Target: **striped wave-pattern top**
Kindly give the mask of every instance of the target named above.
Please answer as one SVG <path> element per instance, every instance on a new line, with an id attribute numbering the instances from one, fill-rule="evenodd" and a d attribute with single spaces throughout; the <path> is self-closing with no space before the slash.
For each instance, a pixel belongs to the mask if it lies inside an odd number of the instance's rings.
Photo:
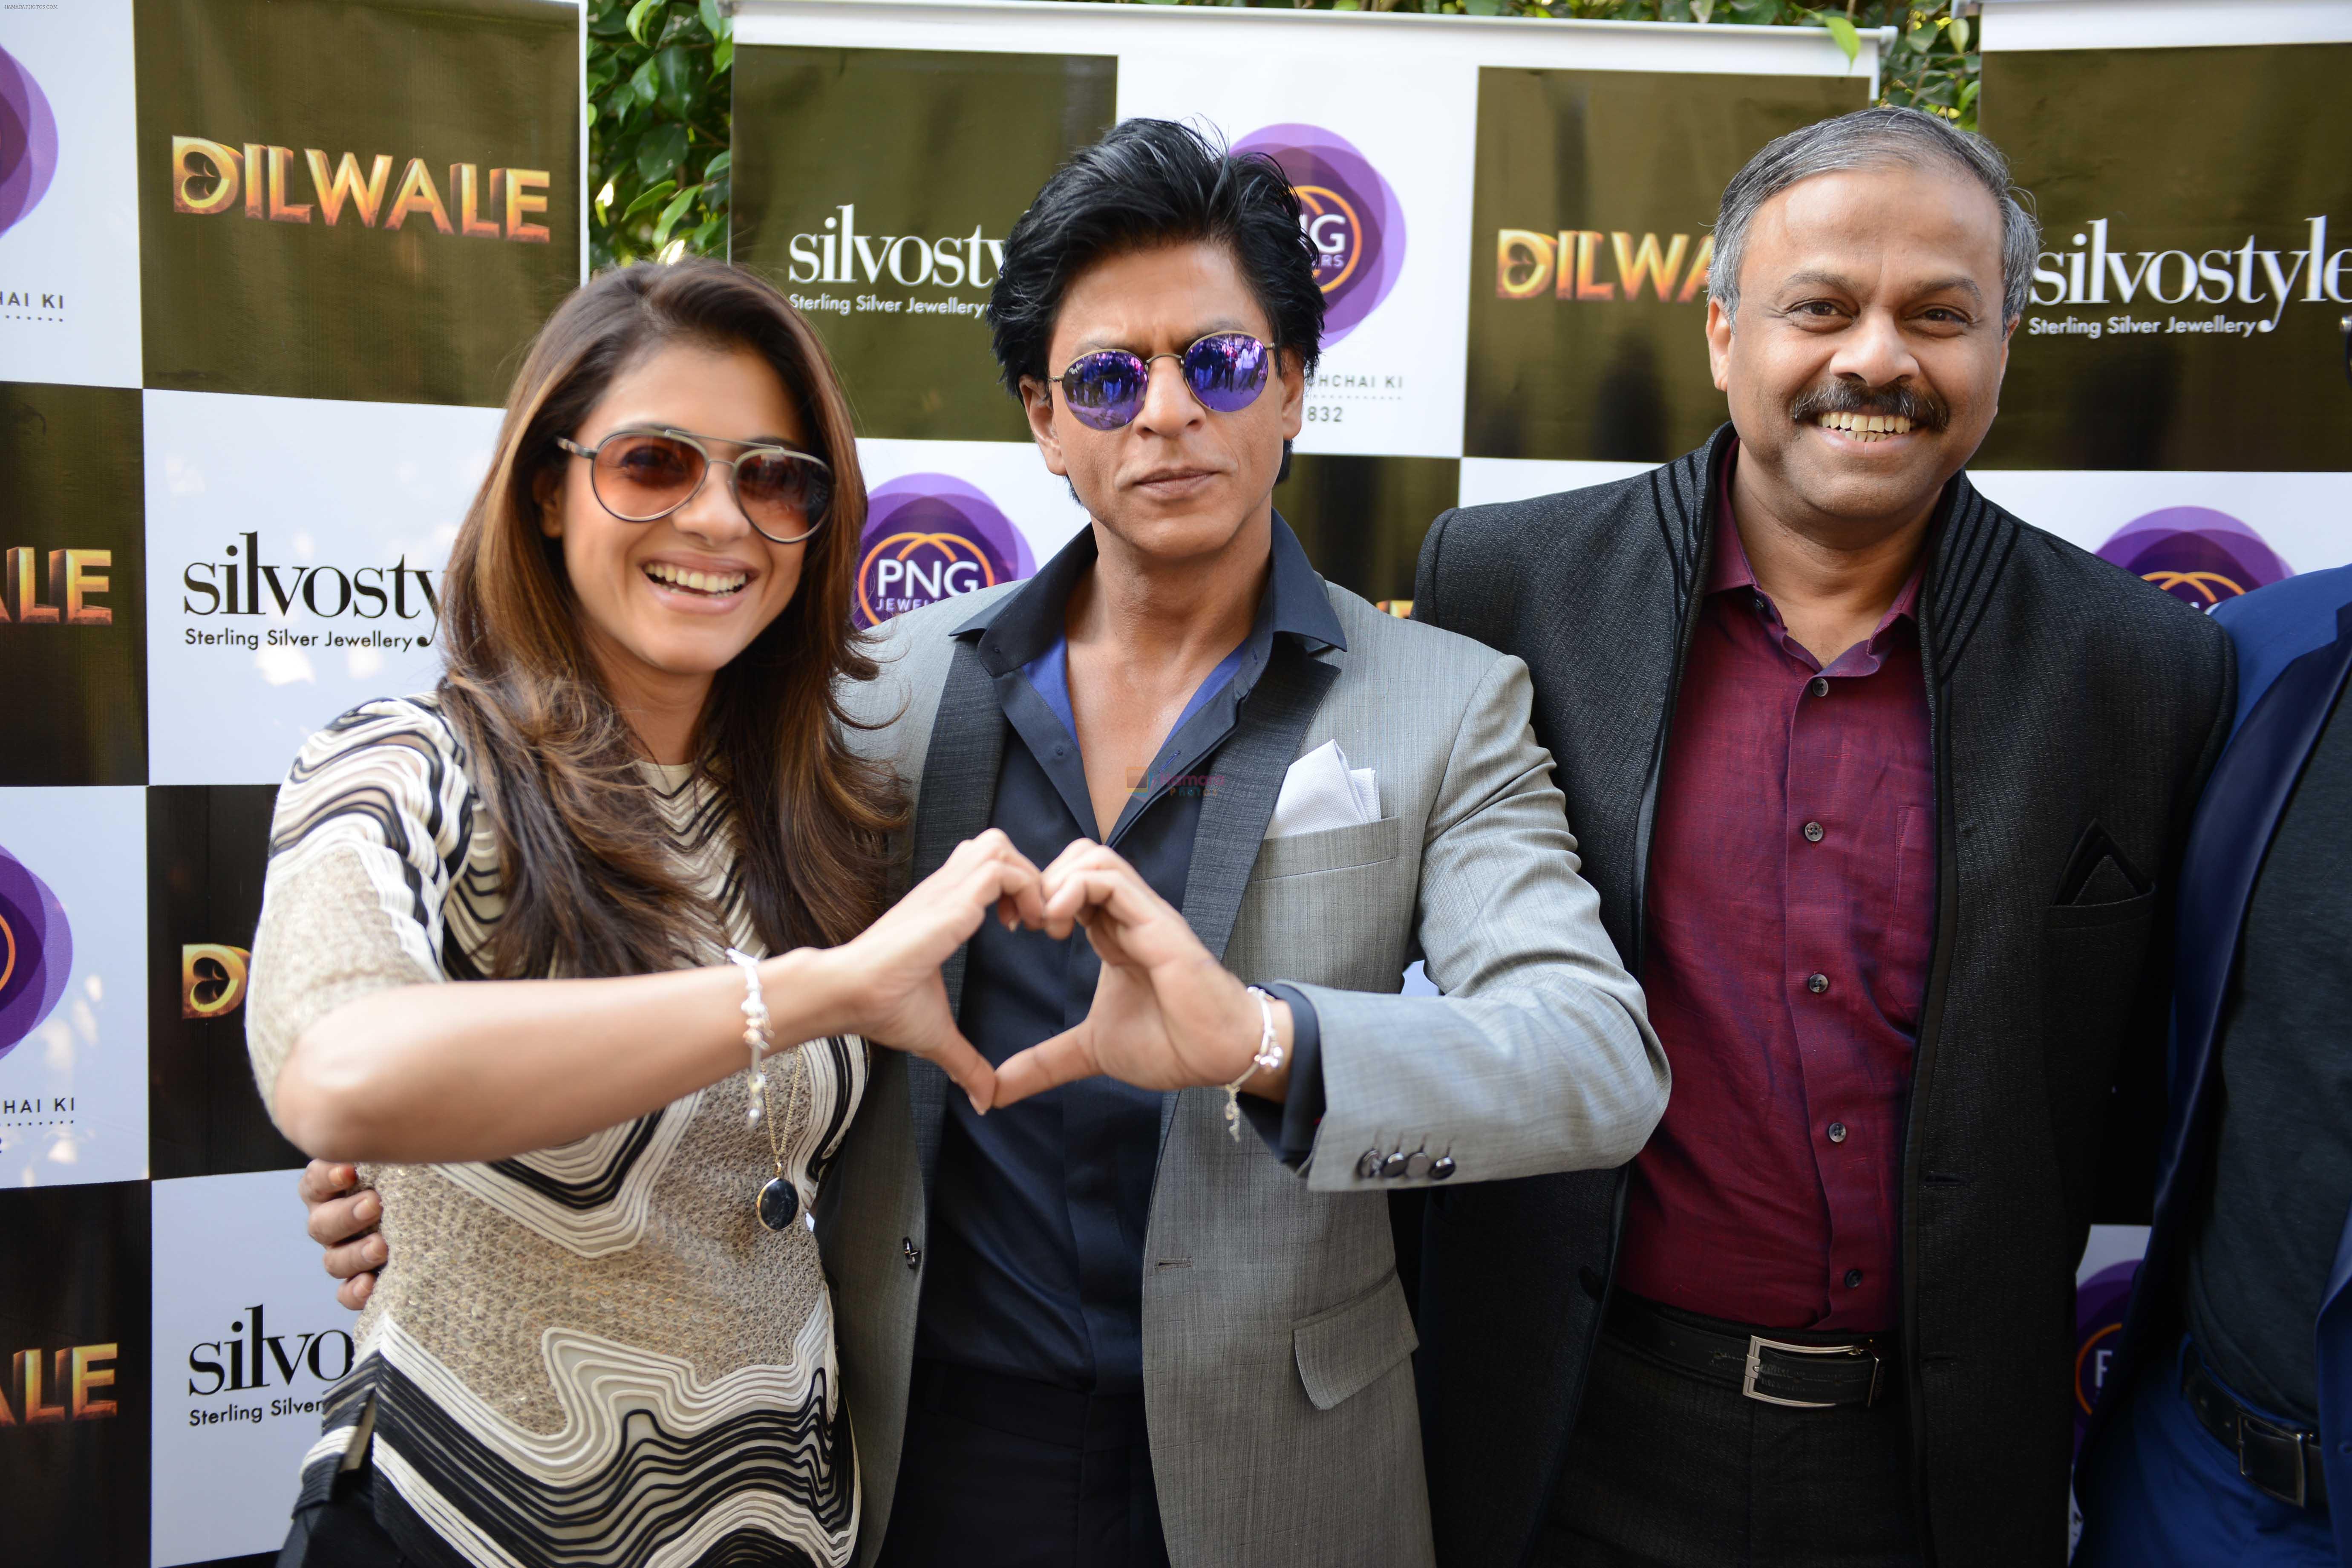
<path id="1" fill-rule="evenodd" d="M 804 1225 L 772 1234 L 757 1222 L 753 1197 L 773 1171 L 765 1130 L 749 1123 L 746 1076 L 740 1074 L 649 1115 L 566 1145 L 486 1163 L 371 1167 L 392 1258 L 357 1327 L 360 1353 L 304 1466 L 303 1500 L 324 1497 L 337 1471 L 373 1464 L 379 1521 L 417 1563 L 506 1568 L 847 1563 L 855 1541 L 859 1493 L 815 1243 Z M 503 906 L 496 838 L 466 773 L 464 750 L 429 697 L 365 703 L 311 738 L 279 791 L 248 1004 L 249 1045 L 265 1099 L 301 1032 L 344 1003 L 387 987 L 478 978 Z M 696 769 L 643 764 L 649 800 L 724 941 L 758 953 L 725 797 Z M 865 1043 L 850 1037 L 802 1047 L 807 1077 L 786 1131 L 786 1169 L 807 1205 L 857 1105 L 868 1072 Z M 770 1068 L 772 1104 L 782 1116 L 793 1071 L 781 1057 Z"/>

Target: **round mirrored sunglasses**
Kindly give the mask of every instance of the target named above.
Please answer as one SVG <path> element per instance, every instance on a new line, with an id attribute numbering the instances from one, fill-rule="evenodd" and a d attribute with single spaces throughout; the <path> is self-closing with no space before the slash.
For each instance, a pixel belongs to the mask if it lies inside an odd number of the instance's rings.
<path id="1" fill-rule="evenodd" d="M 1137 419 L 1148 393 L 1151 363 L 1161 358 L 1177 360 L 1185 384 L 1203 407 L 1218 413 L 1234 413 L 1253 404 L 1265 387 L 1273 354 L 1268 344 L 1247 333 L 1232 331 L 1206 334 L 1181 353 L 1142 356 L 1125 350 L 1098 350 L 1074 360 L 1056 380 L 1075 417 L 1097 430 L 1120 429 Z"/>
<path id="2" fill-rule="evenodd" d="M 753 529 L 774 543 L 788 544 L 807 541 L 822 527 L 833 492 L 830 467 L 813 454 L 780 446 L 751 444 L 662 427 L 614 432 L 592 448 L 559 437 L 556 444 L 568 453 L 590 460 L 592 492 L 609 513 L 626 522 L 651 522 L 677 511 L 698 494 L 713 466 L 726 467 L 733 500 Z M 732 459 L 712 457 L 704 442 L 742 446 L 745 449 Z"/>

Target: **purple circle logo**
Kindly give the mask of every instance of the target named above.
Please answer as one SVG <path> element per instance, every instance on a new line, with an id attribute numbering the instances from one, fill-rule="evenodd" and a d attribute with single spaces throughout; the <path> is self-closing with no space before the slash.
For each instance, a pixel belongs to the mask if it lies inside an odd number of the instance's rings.
<path id="1" fill-rule="evenodd" d="M 871 491 L 866 522 L 861 534 L 854 621 L 861 628 L 946 598 L 1032 574 L 1036 562 L 1017 529 L 982 490 L 943 473 L 920 473 L 892 479 Z"/>
<path id="2" fill-rule="evenodd" d="M 50 1014 L 63 993 L 73 958 L 70 930 L 60 903 L 51 890 L 22 863 L 0 848 L 0 1058 L 4 1058 Z"/>
<path id="3" fill-rule="evenodd" d="M 2143 514 L 2121 529 L 2096 552 L 2100 557 L 2138 575 L 2184 601 L 2209 611 L 2220 603 L 2294 574 L 2252 528 L 2221 510 L 2185 505 Z"/>
<path id="4" fill-rule="evenodd" d="M 1317 254 L 1316 277 L 1326 298 L 1325 347 L 1339 342 L 1385 300 L 1395 282 L 1404 258 L 1406 234 L 1402 207 L 1390 185 L 1357 148 L 1335 133 L 1315 126 L 1293 123 L 1264 127 L 1234 145 L 1234 153 L 1255 152 L 1271 157 L 1289 178 L 1302 207 L 1302 226 Z"/>
<path id="5" fill-rule="evenodd" d="M 2141 1262 L 2135 1259 L 2108 1266 L 2077 1287 L 2077 1350 L 2074 1364 L 2075 1444 L 2078 1451 L 2118 1343 L 2133 1284 Z"/>
<path id="6" fill-rule="evenodd" d="M 32 210 L 44 196 L 55 174 L 58 153 L 58 138 L 55 118 L 47 97 L 27 69 L 4 49 L 0 49 L 0 235 L 5 232 Z"/>

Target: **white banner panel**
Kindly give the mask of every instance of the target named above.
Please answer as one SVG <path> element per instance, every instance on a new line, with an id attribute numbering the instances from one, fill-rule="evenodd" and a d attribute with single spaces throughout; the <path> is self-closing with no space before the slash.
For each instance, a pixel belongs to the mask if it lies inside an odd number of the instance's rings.
<path id="1" fill-rule="evenodd" d="M 2352 472 L 2230 472 L 2102 470 L 1971 470 L 1971 479 L 1986 496 L 2031 522 L 2091 550 L 2101 551 L 2123 530 L 2186 508 L 2210 514 L 2202 526 L 2229 532 L 2231 522 L 2251 531 L 2296 574 L 2352 563 Z"/>
<path id="2" fill-rule="evenodd" d="M 141 300 L 131 0 L 75 0 L 64 5 L 12 4 L 0 10 L 0 148 L 13 152 L 20 136 L 25 156 L 0 163 L 0 380 L 136 387 L 141 382 Z"/>
<path id="3" fill-rule="evenodd" d="M 2345 0 L 1985 0 L 1981 47 L 1985 51 L 2054 50 L 2195 47 L 2352 41 L 2352 4 Z"/>
<path id="4" fill-rule="evenodd" d="M 336 1301 L 294 1194 L 296 1172 L 269 1172 L 155 1182 L 152 1187 L 152 1568 L 275 1551 L 287 1534 L 302 1457 L 320 1437 L 321 1397 L 352 1368 L 353 1315 Z"/>
<path id="5" fill-rule="evenodd" d="M 145 396 L 151 783 L 159 784 L 278 784 L 306 737 L 361 700 L 428 690 L 437 679 L 441 568 L 493 448 L 499 410 L 149 391 Z"/>
<path id="6" fill-rule="evenodd" d="M 859 460 L 869 492 L 869 512 L 859 552 L 856 618 L 864 626 L 951 595 L 1030 574 L 1088 523 L 1065 480 L 1049 473 L 1036 447 L 1028 444 L 866 438 L 858 443 Z"/>
<path id="7" fill-rule="evenodd" d="M 135 1180 L 147 1174 L 148 1117 L 145 793 L 134 786 L 0 789 L 0 1185 L 25 1186 Z"/>
<path id="8" fill-rule="evenodd" d="M 1201 36 L 1190 47 L 1133 55 L 1120 60 L 1118 116 L 1181 119 L 1212 127 L 1231 145 L 1272 155 L 1289 175 L 1306 210 L 1328 303 L 1322 358 L 1308 396 L 1299 451 L 1447 457 L 1461 453 L 1469 253 L 1455 237 L 1469 228 L 1475 140 L 1461 132 L 1475 117 L 1476 68 L 1464 60 L 1432 66 L 1394 49 L 1344 74 L 1301 71 L 1295 58 L 1235 53 L 1229 41 Z"/>

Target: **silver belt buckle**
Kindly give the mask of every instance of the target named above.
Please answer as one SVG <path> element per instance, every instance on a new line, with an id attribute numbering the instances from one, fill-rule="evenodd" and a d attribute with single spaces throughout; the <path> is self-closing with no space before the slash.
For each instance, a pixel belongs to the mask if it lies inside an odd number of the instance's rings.
<path id="1" fill-rule="evenodd" d="M 1837 1401 L 1806 1401 L 1775 1396 L 1758 1392 L 1757 1384 L 1761 1370 L 1760 1356 L 1762 1350 L 1769 1349 L 1793 1354 L 1822 1356 L 1852 1356 L 1871 1353 L 1874 1363 L 1871 1388 L 1864 1406 L 1875 1405 L 1884 1363 L 1864 1347 L 1853 1345 L 1828 1346 L 1803 1345 L 1769 1340 L 1761 1336 L 1750 1334 L 1741 1393 L 1747 1397 L 1759 1402 L 1797 1408 L 1834 1408 Z"/>
<path id="2" fill-rule="evenodd" d="M 2308 1507 L 2307 1456 L 2303 1444 L 2303 1432 L 2298 1428 L 2278 1426 L 2241 1408 L 2239 1415 L 2239 1465 L 2241 1476 L 2264 1494 L 2300 1509 Z M 2245 1456 L 2246 1436 L 2250 1428 L 2258 1436 L 2291 1447 L 2294 1454 L 2294 1489 L 2292 1493 L 2278 1490 L 2250 1475 Z"/>

